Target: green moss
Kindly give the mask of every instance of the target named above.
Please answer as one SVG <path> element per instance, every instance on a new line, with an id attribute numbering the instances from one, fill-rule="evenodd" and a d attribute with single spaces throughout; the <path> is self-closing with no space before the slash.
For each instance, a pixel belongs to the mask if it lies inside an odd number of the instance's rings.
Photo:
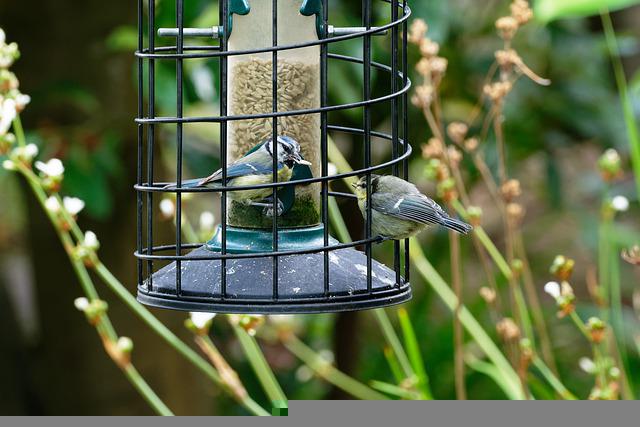
<path id="1" fill-rule="evenodd" d="M 320 216 L 318 207 L 316 202 L 311 195 L 305 195 L 295 199 L 292 206 L 288 211 L 278 218 L 278 227 L 285 228 L 315 225 L 320 222 Z M 260 228 L 267 229 L 272 227 L 272 219 L 263 215 L 263 208 L 248 206 L 232 201 L 229 208 L 228 220 L 228 224 L 236 227 L 253 228 Z"/>

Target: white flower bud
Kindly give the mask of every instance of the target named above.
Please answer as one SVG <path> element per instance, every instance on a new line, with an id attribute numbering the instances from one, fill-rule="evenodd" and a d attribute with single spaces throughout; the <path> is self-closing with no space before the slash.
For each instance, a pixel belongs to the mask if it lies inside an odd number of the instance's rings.
<path id="1" fill-rule="evenodd" d="M 629 206 L 629 201 L 625 196 L 619 195 L 614 197 L 611 201 L 611 205 L 613 209 L 619 212 L 623 212 L 628 210 Z"/>
<path id="2" fill-rule="evenodd" d="M 559 298 L 561 295 L 561 289 L 560 284 L 554 281 L 549 281 L 551 282 L 546 283 L 544 287 L 544 291 L 555 299 Z"/>
<path id="3" fill-rule="evenodd" d="M 95 250 L 99 249 L 100 245 L 99 241 L 95 233 L 89 230 L 85 232 L 83 243 L 85 247 L 90 249 Z"/>
<path id="4" fill-rule="evenodd" d="M 313 378 L 314 374 L 314 372 L 306 365 L 302 365 L 296 370 L 295 375 L 297 380 L 302 383 L 307 382 Z"/>
<path id="5" fill-rule="evenodd" d="M 130 353 L 133 349 L 133 342 L 130 337 L 123 336 L 119 338 L 118 339 L 116 345 L 119 350 L 124 353 Z"/>
<path id="6" fill-rule="evenodd" d="M 60 160 L 56 158 L 52 158 L 46 163 L 40 161 L 36 161 L 34 165 L 40 171 L 44 174 L 50 177 L 55 178 L 59 177 L 63 175 L 65 169 L 63 164 Z"/>
<path id="7" fill-rule="evenodd" d="M 16 166 L 14 162 L 11 160 L 7 159 L 3 161 L 2 165 L 4 169 L 11 171 L 16 170 Z"/>
<path id="8" fill-rule="evenodd" d="M 6 38 L 5 32 L 4 32 L 2 28 L 0 28 L 0 46 L 5 44 Z"/>
<path id="9" fill-rule="evenodd" d="M 585 372 L 589 374 L 594 374 L 596 371 L 596 366 L 594 362 L 590 359 L 586 357 L 583 357 L 579 359 L 579 367 Z"/>
<path id="10" fill-rule="evenodd" d="M 22 155 L 25 160 L 30 161 L 38 155 L 39 150 L 37 146 L 38 145 L 36 145 L 32 143 L 25 146 L 22 152 Z"/>
<path id="11" fill-rule="evenodd" d="M 15 97 L 16 109 L 18 111 L 22 111 L 29 104 L 31 100 L 30 96 L 25 94 L 20 93 Z"/>
<path id="12" fill-rule="evenodd" d="M 201 230 L 212 230 L 215 222 L 215 218 L 213 213 L 208 211 L 205 211 L 201 213 L 199 220 L 199 225 Z"/>
<path id="13" fill-rule="evenodd" d="M 83 297 L 79 297 L 74 300 L 74 305 L 76 309 L 82 312 L 83 312 L 88 308 L 90 303 L 89 302 L 87 298 Z"/>
<path id="14" fill-rule="evenodd" d="M 50 196 L 45 202 L 45 208 L 50 212 L 54 213 L 58 213 L 59 212 L 61 207 L 57 198 L 53 196 Z"/>
<path id="15" fill-rule="evenodd" d="M 73 197 L 63 197 L 63 203 L 64 207 L 68 212 L 69 214 L 73 216 L 77 215 L 80 211 L 82 211 L 85 206 L 85 202 L 79 198 Z"/>
<path id="16" fill-rule="evenodd" d="M 212 319 L 215 317 L 216 313 L 194 312 L 190 312 L 190 318 L 196 328 L 201 329 L 210 326 Z"/>
<path id="17" fill-rule="evenodd" d="M 174 202 L 170 199 L 165 198 L 160 201 L 159 208 L 161 213 L 164 218 L 168 219 L 173 217 L 175 213 L 175 206 Z"/>

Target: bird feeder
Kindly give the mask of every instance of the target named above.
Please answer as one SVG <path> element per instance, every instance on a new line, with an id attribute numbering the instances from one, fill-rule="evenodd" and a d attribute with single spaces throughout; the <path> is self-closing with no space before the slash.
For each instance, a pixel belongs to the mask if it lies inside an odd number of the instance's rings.
<path id="1" fill-rule="evenodd" d="M 138 1 L 139 46 L 137 51 L 139 78 L 138 123 L 138 238 L 136 254 L 138 261 L 138 301 L 151 306 L 192 311 L 247 313 L 305 313 L 345 311 L 387 306 L 408 300 L 412 296 L 409 284 L 408 241 L 395 242 L 392 268 L 372 259 L 372 246 L 381 239 L 371 235 L 371 211 L 366 215 L 363 239 L 340 243 L 330 235 L 329 198 L 345 198 L 359 216 L 354 196 L 329 190 L 332 181 L 389 171 L 407 178 L 407 159 L 411 152 L 407 139 L 407 93 L 410 83 L 407 74 L 407 22 L 410 12 L 407 2 L 363 0 L 361 27 L 336 27 L 330 24 L 329 0 L 220 0 L 218 25 L 207 28 L 184 28 L 184 0 L 175 0 L 176 22 L 173 28 L 156 28 L 155 19 L 156 1 Z M 269 140 L 286 135 L 299 142 L 302 156 L 313 166 L 295 165 L 291 181 L 239 187 L 183 188 L 183 127 L 185 123 L 215 123 L 220 125 L 220 161 L 225 177 L 227 165 Z M 197 244 L 185 244 L 178 226 L 174 244 L 157 244 L 153 232 L 157 193 L 176 193 L 176 224 L 182 224 L 182 194 L 189 192 L 219 192 L 222 221 L 211 240 Z M 183 71 L 186 61 L 208 58 L 219 62 L 219 115 L 203 117 L 188 117 L 183 114 Z M 329 63 L 346 62 L 360 68 L 363 80 L 361 100 L 346 104 L 331 103 L 328 95 Z M 158 124 L 173 124 L 176 128 L 176 186 L 169 189 L 155 177 L 153 156 Z M 351 134 L 355 149 L 363 153 L 363 167 L 352 172 L 328 175 L 328 137 L 333 134 Z M 155 111 L 156 96 L 155 63 L 168 60 L 176 63 L 176 117 L 158 117 Z M 260 188 L 273 190 L 272 202 L 282 201 L 281 214 L 265 215 L 263 209 L 230 200 L 229 192 Z M 362 112 L 362 126 L 357 128 L 329 122 L 328 112 L 351 109 Z M 392 124 L 388 132 L 372 130 L 371 109 L 375 104 L 388 105 Z M 359 40 L 363 55 L 354 57 L 330 52 L 332 45 L 348 40 Z M 371 164 L 372 144 L 390 144 L 391 160 L 381 164 Z M 373 62 L 373 37 L 381 45 L 386 44 L 390 64 Z M 385 76 L 385 94 L 372 97 L 372 73 Z M 382 25 L 372 26 L 373 2 L 380 5 L 388 19 Z M 175 46 L 156 47 L 156 38 L 175 38 Z M 199 37 L 217 41 L 214 45 L 188 44 Z M 145 5 L 148 21 L 145 27 Z"/>

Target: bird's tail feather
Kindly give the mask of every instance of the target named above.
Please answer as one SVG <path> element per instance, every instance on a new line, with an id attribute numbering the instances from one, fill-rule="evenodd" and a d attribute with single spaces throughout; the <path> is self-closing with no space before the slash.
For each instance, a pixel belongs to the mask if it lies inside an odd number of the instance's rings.
<path id="1" fill-rule="evenodd" d="M 441 224 L 445 227 L 455 231 L 459 233 L 466 234 L 474 228 L 471 225 L 457 219 L 451 218 L 443 218 L 442 222 Z"/>
<path id="2" fill-rule="evenodd" d="M 197 179 L 193 179 L 182 181 L 181 186 L 181 188 L 195 188 L 203 186 L 201 184 L 203 180 L 202 178 L 195 178 Z M 167 185 L 162 189 L 170 190 L 174 190 L 178 188 L 176 183 L 172 183 Z M 214 183 L 210 183 L 206 185 L 205 186 L 213 184 Z"/>

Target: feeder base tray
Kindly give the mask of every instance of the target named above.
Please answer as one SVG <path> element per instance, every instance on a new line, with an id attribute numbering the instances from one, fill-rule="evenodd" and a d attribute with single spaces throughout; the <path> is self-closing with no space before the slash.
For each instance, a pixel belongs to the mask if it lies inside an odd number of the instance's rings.
<path id="1" fill-rule="evenodd" d="M 396 283 L 395 271 L 372 259 L 372 290 L 367 292 L 367 271 L 365 254 L 352 248 L 329 251 L 329 293 L 324 293 L 324 252 L 281 256 L 278 263 L 278 298 L 273 298 L 273 259 L 269 257 L 230 259 L 226 261 L 226 277 L 227 283 L 225 296 L 221 296 L 221 260 L 189 260 L 181 262 L 181 287 L 179 296 L 176 291 L 176 262 L 172 263 L 157 271 L 138 288 L 138 301 L 144 304 L 161 308 L 191 311 L 227 313 L 258 313 L 267 314 L 340 312 L 384 307 L 411 300 L 411 289 L 409 283 Z M 190 256 L 194 257 L 211 255 L 211 251 L 204 246 L 191 251 Z"/>

